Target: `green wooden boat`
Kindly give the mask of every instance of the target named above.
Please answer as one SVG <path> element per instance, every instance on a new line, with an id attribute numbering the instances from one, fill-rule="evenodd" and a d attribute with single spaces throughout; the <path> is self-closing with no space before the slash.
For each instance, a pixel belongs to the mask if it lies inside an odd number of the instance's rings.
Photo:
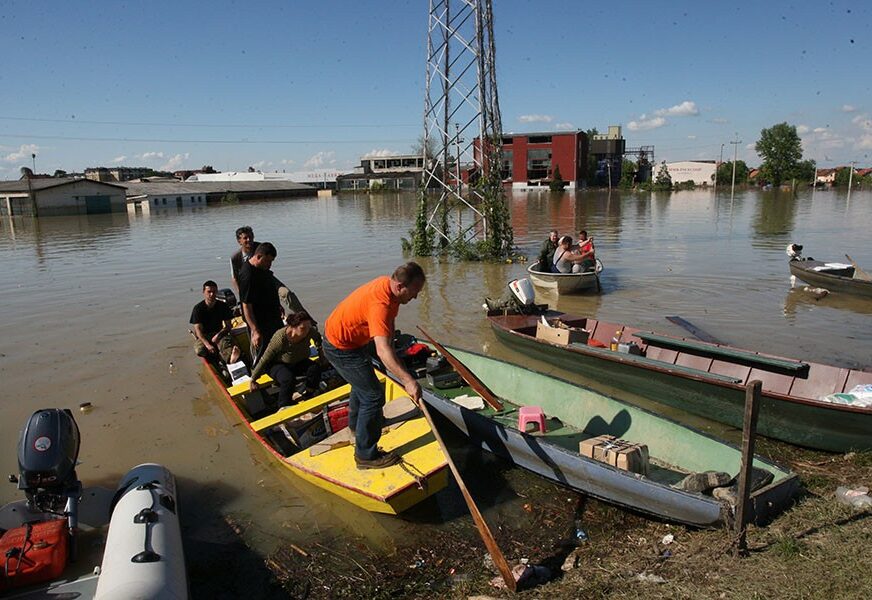
<path id="1" fill-rule="evenodd" d="M 738 428 L 742 427 L 745 383 L 757 379 L 763 382 L 758 428 L 759 434 L 805 447 L 838 452 L 872 449 L 872 408 L 827 402 L 819 398 L 848 391 L 858 385 L 872 384 L 872 372 L 856 370 L 774 356 L 727 346 L 648 332 L 626 325 L 549 311 L 545 315 L 547 320 L 589 332 L 589 343 L 556 344 L 537 338 L 537 321 L 542 317 L 491 311 L 488 319 L 498 339 L 527 355 L 653 400 Z M 633 342 L 642 355 L 610 351 L 607 346 L 615 335 L 623 343 Z"/>
<path id="2" fill-rule="evenodd" d="M 505 402 L 502 410 L 497 412 L 487 406 L 477 409 L 461 406 L 459 396 L 474 393 L 467 387 L 444 391 L 425 386 L 423 398 L 429 406 L 469 436 L 471 442 L 512 461 L 516 464 L 568 487 L 600 499 L 665 519 L 699 527 L 711 527 L 731 522 L 735 509 L 727 494 L 694 492 L 676 487 L 690 474 L 716 471 L 734 476 L 739 472 L 741 456 L 738 448 L 671 420 L 576 384 L 482 355 L 451 348 L 452 353 Z M 759 457 L 754 458 L 755 473 L 763 476 L 751 496 L 752 513 L 756 521 L 768 520 L 788 506 L 798 486 L 798 478 L 786 469 Z M 628 442 L 647 445 L 650 458 L 646 474 L 628 471 L 579 454 L 581 441 L 601 435 L 611 435 Z M 518 410 L 527 405 L 541 406 L 547 418 L 546 433 L 528 433 L 518 429 Z"/>

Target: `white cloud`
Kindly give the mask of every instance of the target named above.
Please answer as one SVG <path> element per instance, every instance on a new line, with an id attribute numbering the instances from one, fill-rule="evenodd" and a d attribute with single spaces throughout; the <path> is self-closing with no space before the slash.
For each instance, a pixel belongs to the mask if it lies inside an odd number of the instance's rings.
<path id="1" fill-rule="evenodd" d="M 644 114 L 640 116 L 638 121 L 635 120 L 631 121 L 627 124 L 627 128 L 631 131 L 640 131 L 660 128 L 666 124 L 666 120 L 662 117 L 657 117 L 649 118 Z"/>
<path id="2" fill-rule="evenodd" d="M 806 125 L 800 124 L 797 128 L 797 133 L 801 135 L 804 134 L 808 133 L 811 129 Z"/>
<path id="3" fill-rule="evenodd" d="M 263 170 L 265 167 L 269 167 L 273 166 L 274 163 L 272 161 L 262 160 L 251 164 L 251 166 L 257 169 Z"/>
<path id="4" fill-rule="evenodd" d="M 558 130 L 571 130 L 575 129 L 575 127 L 573 123 L 569 122 L 560 122 L 555 124 L 555 128 Z"/>
<path id="5" fill-rule="evenodd" d="M 661 117 L 670 116 L 694 116 L 699 115 L 699 110 L 696 105 L 695 102 L 686 100 L 680 104 L 667 108 L 655 110 L 654 114 Z"/>
<path id="6" fill-rule="evenodd" d="M 325 168 L 336 163 L 334 151 L 320 151 L 308 159 L 304 164 L 304 168 L 309 169 Z"/>
<path id="7" fill-rule="evenodd" d="M 856 147 L 858 149 L 872 149 L 872 134 L 866 134 L 861 137 L 858 141 Z"/>
<path id="8" fill-rule="evenodd" d="M 553 117 L 549 115 L 533 114 L 529 114 L 525 115 L 518 116 L 518 120 L 523 123 L 532 123 L 539 122 L 550 123 L 553 119 Z"/>
<path id="9" fill-rule="evenodd" d="M 827 131 L 827 129 L 823 127 L 818 127 L 813 130 L 813 131 L 815 134 L 819 134 L 823 133 Z"/>
<path id="10" fill-rule="evenodd" d="M 160 167 L 160 170 L 167 171 L 172 171 L 180 169 L 183 165 L 184 161 L 188 159 L 190 155 L 188 152 L 183 154 L 176 154 L 168 159 L 166 163 Z"/>
<path id="11" fill-rule="evenodd" d="M 362 158 L 376 158 L 378 157 L 393 156 L 401 153 L 385 148 L 382 149 L 374 149 L 365 154 Z"/>
<path id="12" fill-rule="evenodd" d="M 716 124 L 729 124 L 729 120 L 725 118 L 717 117 L 718 118 L 714 118 L 710 119 L 710 122 Z"/>
<path id="13" fill-rule="evenodd" d="M 125 155 L 121 155 L 112 159 L 110 162 L 115 163 L 120 163 L 124 162 L 127 158 L 127 156 Z"/>
<path id="14" fill-rule="evenodd" d="M 291 165 L 295 164 L 295 161 L 292 159 L 282 159 L 281 162 L 281 164 L 286 165 Z"/>
<path id="15" fill-rule="evenodd" d="M 756 150 L 756 144 L 754 143 L 748 143 L 750 144 L 746 144 L 745 148 L 748 150 Z"/>
<path id="16" fill-rule="evenodd" d="M 866 131 L 872 131 L 872 119 L 866 114 L 861 114 L 863 115 L 858 115 L 852 119 L 852 123 L 858 126 L 862 129 Z"/>
<path id="17" fill-rule="evenodd" d="M 695 135 L 688 135 L 686 139 L 693 140 L 697 139 L 697 136 Z"/>
<path id="18" fill-rule="evenodd" d="M 139 158 L 146 161 L 150 160 L 163 159 L 164 157 L 164 153 L 159 151 L 150 151 L 136 156 Z"/>
<path id="19" fill-rule="evenodd" d="M 857 109 L 854 105 L 845 104 L 841 107 L 841 111 L 847 113 L 855 112 Z"/>
<path id="20" fill-rule="evenodd" d="M 12 163 L 26 159 L 30 160 L 32 154 L 37 153 L 40 148 L 37 144 L 24 144 L 19 146 L 18 150 L 16 150 L 6 155 L 2 160 Z"/>

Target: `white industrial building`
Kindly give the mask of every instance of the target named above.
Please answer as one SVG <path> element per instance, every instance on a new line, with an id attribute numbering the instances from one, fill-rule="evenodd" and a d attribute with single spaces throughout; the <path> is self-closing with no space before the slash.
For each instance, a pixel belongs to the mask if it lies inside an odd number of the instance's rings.
<path id="1" fill-rule="evenodd" d="M 85 179 L 50 177 L 0 181 L 0 215 L 15 216 L 42 216 L 96 214 L 126 211 L 126 195 L 124 186 Z"/>
<path id="2" fill-rule="evenodd" d="M 689 181 L 693 181 L 695 185 L 700 186 L 704 185 L 709 186 L 713 185 L 717 166 L 715 161 L 679 161 L 665 164 L 672 180 L 673 184 L 682 183 Z M 659 166 L 653 169 L 655 178 L 660 169 Z"/>

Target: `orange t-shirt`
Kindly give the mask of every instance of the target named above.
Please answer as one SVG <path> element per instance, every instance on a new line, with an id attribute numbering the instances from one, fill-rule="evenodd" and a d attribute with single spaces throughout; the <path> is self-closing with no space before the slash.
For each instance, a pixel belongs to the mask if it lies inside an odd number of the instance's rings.
<path id="1" fill-rule="evenodd" d="M 362 347 L 375 337 L 379 336 L 392 337 L 394 330 L 394 321 L 399 309 L 399 303 L 390 290 L 390 277 L 382 276 L 359 287 L 337 305 L 325 322 L 325 335 L 332 345 L 339 349 L 350 350 Z"/>

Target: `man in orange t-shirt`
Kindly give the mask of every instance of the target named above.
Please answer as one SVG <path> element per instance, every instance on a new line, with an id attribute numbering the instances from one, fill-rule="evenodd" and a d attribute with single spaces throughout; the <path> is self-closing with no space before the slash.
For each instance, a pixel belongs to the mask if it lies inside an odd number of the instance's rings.
<path id="1" fill-rule="evenodd" d="M 421 398 L 421 387 L 396 356 L 392 343 L 395 328 L 394 321 L 401 304 L 406 304 L 418 296 L 426 281 L 424 271 L 417 263 L 409 262 L 395 269 L 391 277 L 383 276 L 362 285 L 341 301 L 326 320 L 323 344 L 324 354 L 336 370 L 351 386 L 349 402 L 349 427 L 355 434 L 355 462 L 359 469 L 374 469 L 387 467 L 399 463 L 400 457 L 392 452 L 384 452 L 377 447 L 384 421 L 382 409 L 385 403 L 384 389 L 377 379 L 368 348 L 369 342 L 374 341 L 377 355 L 387 369 L 398 378 L 413 401 L 418 402 Z"/>

